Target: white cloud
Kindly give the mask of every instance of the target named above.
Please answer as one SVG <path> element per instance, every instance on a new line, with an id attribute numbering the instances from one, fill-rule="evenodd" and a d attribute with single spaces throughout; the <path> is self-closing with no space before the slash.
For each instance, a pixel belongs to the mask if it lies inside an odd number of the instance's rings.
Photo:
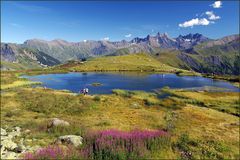
<path id="1" fill-rule="evenodd" d="M 82 40 L 85 42 L 87 42 L 87 40 Z"/>
<path id="2" fill-rule="evenodd" d="M 213 12 L 214 11 L 206 11 L 205 14 L 207 15 L 209 20 L 215 20 L 220 19 L 220 16 L 216 16 Z"/>
<path id="3" fill-rule="evenodd" d="M 103 38 L 103 40 L 107 41 L 111 38 L 108 37 L 104 37 L 106 38 Z"/>
<path id="4" fill-rule="evenodd" d="M 198 19 L 200 18 L 196 18 L 185 22 L 181 24 L 179 24 L 179 27 L 184 27 L 184 28 L 188 27 L 192 27 L 196 25 L 202 25 L 206 26 L 210 24 L 210 20 L 209 22 L 206 18 Z"/>
<path id="5" fill-rule="evenodd" d="M 130 38 L 132 35 L 133 34 L 129 34 L 125 35 L 126 38 Z"/>
<path id="6" fill-rule="evenodd" d="M 209 6 L 212 6 L 214 8 L 221 8 L 222 6 L 222 2 L 220 1 L 215 1 L 214 3 Z"/>
<path id="7" fill-rule="evenodd" d="M 23 26 L 19 24 L 15 23 L 10 23 L 11 26 L 19 28 L 22 28 Z"/>

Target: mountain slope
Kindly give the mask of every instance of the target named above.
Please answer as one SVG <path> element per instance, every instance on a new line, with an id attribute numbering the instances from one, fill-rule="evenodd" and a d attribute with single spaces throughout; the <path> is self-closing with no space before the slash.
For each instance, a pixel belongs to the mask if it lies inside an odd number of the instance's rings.
<path id="1" fill-rule="evenodd" d="M 16 44 L 6 44 L 2 43 L 1 46 L 1 69 L 4 70 L 8 70 L 15 69 L 13 70 L 23 69 L 40 68 L 48 66 L 52 66 L 60 63 L 61 62 L 57 60 L 48 55 L 41 51 L 35 50 L 37 49 L 26 48 Z"/>
<path id="2" fill-rule="evenodd" d="M 205 73 L 230 74 L 239 74 L 238 66 L 239 54 L 239 35 L 234 35 L 228 36 L 215 40 L 210 39 L 198 33 L 194 34 L 181 35 L 176 38 L 171 38 L 166 33 L 162 34 L 158 33 L 154 36 L 149 35 L 144 38 L 135 37 L 130 41 L 121 40 L 123 41 L 112 42 L 103 40 L 101 41 L 93 41 L 89 40 L 81 42 L 69 42 L 58 39 L 50 41 L 35 39 L 25 41 L 24 44 L 1 44 L 1 58 L 3 61 L 19 63 L 25 65 L 30 69 L 34 66 L 40 67 L 56 65 L 56 64 L 65 63 L 71 60 L 78 60 L 88 58 L 106 56 L 116 56 L 137 53 L 147 53 L 151 55 L 160 62 L 178 68 L 192 70 Z M 27 65 L 32 63 L 31 67 Z M 138 63 L 137 61 L 132 63 Z"/>
<path id="3" fill-rule="evenodd" d="M 239 67 L 239 60 L 240 40 L 238 35 L 231 35 L 233 36 L 228 36 L 221 39 L 216 40 L 207 42 L 197 45 L 193 47 L 192 54 L 185 54 L 183 53 L 179 55 L 179 58 L 186 63 L 194 70 L 200 72 L 208 73 L 227 74 L 236 74 L 236 75 L 240 74 Z"/>
<path id="4" fill-rule="evenodd" d="M 23 47 L 34 48 L 45 53 L 54 58 L 62 62 L 65 62 L 69 60 L 75 60 L 83 58 L 93 57 L 107 55 L 111 54 L 112 55 L 116 55 L 124 53 L 136 53 L 143 52 L 152 53 L 156 52 L 160 50 L 171 50 L 188 49 L 200 43 L 204 42 L 209 39 L 200 34 L 190 34 L 185 36 L 181 36 L 176 38 L 170 38 L 166 33 L 162 34 L 158 33 L 154 36 L 147 35 L 149 36 L 142 38 L 137 37 L 128 42 L 124 40 L 115 42 L 105 41 L 106 40 L 98 41 L 71 42 L 58 39 L 50 41 L 41 40 L 37 39 L 28 40 L 24 42 Z"/>

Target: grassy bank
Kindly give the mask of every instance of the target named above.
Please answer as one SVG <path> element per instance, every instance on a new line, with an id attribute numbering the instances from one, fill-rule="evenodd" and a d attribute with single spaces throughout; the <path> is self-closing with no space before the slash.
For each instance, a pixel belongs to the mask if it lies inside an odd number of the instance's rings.
<path id="1" fill-rule="evenodd" d="M 27 139 L 34 139 L 34 141 L 28 141 L 29 145 L 34 145 L 47 146 L 55 140 L 60 135 L 72 134 L 79 135 L 86 137 L 89 130 L 98 131 L 112 129 L 117 129 L 123 131 L 130 131 L 134 129 L 145 130 L 164 130 L 170 133 L 171 137 L 171 145 L 165 150 L 155 150 L 146 156 L 149 158 L 168 158 L 166 159 L 180 158 L 186 156 L 190 153 L 192 158 L 235 158 L 239 156 L 238 146 L 239 142 L 239 118 L 233 113 L 237 113 L 234 104 L 238 102 L 236 93 L 214 93 L 165 89 L 165 91 L 172 94 L 164 99 L 159 99 L 157 93 L 150 93 L 139 91 L 134 91 L 114 90 L 113 94 L 107 95 L 90 96 L 76 95 L 70 92 L 57 91 L 49 89 L 20 87 L 11 90 L 1 95 L 1 123 L 3 127 L 19 126 L 24 130 L 30 129 L 30 133 L 22 135 Z M 66 120 L 70 123 L 70 127 L 64 128 L 57 128 L 50 131 L 47 130 L 47 121 L 55 117 Z M 220 110 L 223 107 L 230 110 L 229 112 Z M 224 149 L 217 149 L 221 147 Z"/>
<path id="2" fill-rule="evenodd" d="M 230 82 L 235 86 L 240 88 L 240 76 L 228 75 L 215 75 L 203 74 L 203 77 L 210 78 L 218 80 L 222 80 Z"/>

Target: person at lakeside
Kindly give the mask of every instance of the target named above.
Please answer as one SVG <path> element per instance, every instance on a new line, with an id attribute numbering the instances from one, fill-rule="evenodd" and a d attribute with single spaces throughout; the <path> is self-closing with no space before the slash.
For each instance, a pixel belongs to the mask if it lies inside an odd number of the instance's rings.
<path id="1" fill-rule="evenodd" d="M 88 94 L 89 91 L 88 88 L 85 88 L 85 94 Z"/>
<path id="2" fill-rule="evenodd" d="M 85 95 L 88 94 L 89 90 L 88 88 L 85 88 L 79 91 L 79 93 L 81 93 Z"/>

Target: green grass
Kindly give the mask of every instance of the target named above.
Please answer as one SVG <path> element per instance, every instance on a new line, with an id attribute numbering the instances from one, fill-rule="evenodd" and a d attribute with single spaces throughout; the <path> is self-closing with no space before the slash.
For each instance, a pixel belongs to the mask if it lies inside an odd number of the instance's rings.
<path id="1" fill-rule="evenodd" d="M 240 116 L 240 115 L 239 108 L 240 110 L 239 103 L 240 105 L 239 97 L 239 93 L 235 92 L 208 92 L 204 91 L 200 92 L 196 92 L 181 90 L 170 90 L 166 91 L 165 89 L 165 92 L 167 92 L 173 95 L 174 98 L 175 96 L 177 100 L 189 104 L 197 105 L 203 107 L 211 108 L 219 111 L 228 113 L 233 115 Z"/>
<path id="2" fill-rule="evenodd" d="M 180 69 L 175 68 L 160 62 L 151 56 L 147 54 L 141 53 L 137 54 L 133 54 L 117 56 L 110 56 L 102 57 L 91 59 L 83 63 L 79 64 L 69 64 L 61 65 L 55 68 L 67 68 L 72 71 L 139 71 L 166 72 L 172 72 L 174 73 L 182 69 Z M 186 70 L 181 70 L 183 71 L 183 72 Z"/>
<path id="3" fill-rule="evenodd" d="M 238 93 L 232 93 L 197 91 L 173 90 L 166 87 L 160 92 L 167 92 L 169 97 L 162 99 L 158 98 L 158 93 L 151 93 L 139 91 L 113 90 L 113 94 L 92 96 L 88 95 L 76 95 L 70 92 L 39 88 L 32 88 L 25 86 L 18 86 L 20 87 L 4 91 L 1 95 L 1 123 L 2 127 L 7 126 L 10 128 L 14 126 L 19 126 L 24 130 L 29 129 L 31 133 L 20 135 L 26 139 L 36 139 L 27 143 L 32 146 L 36 145 L 45 146 L 55 141 L 59 135 L 73 134 L 80 135 L 84 137 L 88 130 L 94 130 L 117 129 L 127 131 L 134 129 L 146 129 L 153 130 L 164 129 L 171 133 L 172 147 L 166 150 L 156 151 L 148 156 L 154 159 L 161 158 L 170 159 L 183 158 L 191 152 L 191 157 L 197 159 L 201 158 L 205 159 L 207 158 L 211 159 L 216 158 L 235 159 L 239 158 L 239 117 L 237 116 L 239 103 Z M 59 127 L 48 130 L 47 125 L 49 120 L 56 117 L 68 121 L 71 125 L 68 127 Z M 2 80 L 2 84 L 7 85 L 20 80 L 17 76 L 19 72 L 5 72 L 1 74 Z M 187 137 L 182 136 L 186 133 Z"/>

